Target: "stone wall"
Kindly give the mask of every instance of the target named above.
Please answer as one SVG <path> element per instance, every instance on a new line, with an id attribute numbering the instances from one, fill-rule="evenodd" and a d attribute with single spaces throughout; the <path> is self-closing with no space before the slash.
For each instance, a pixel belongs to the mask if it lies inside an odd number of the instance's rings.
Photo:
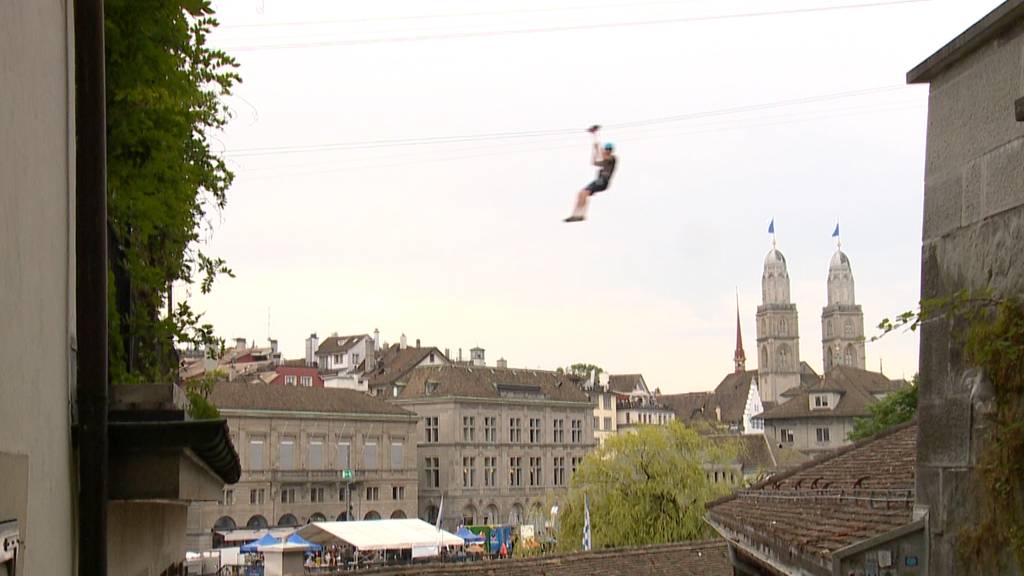
<path id="1" fill-rule="evenodd" d="M 1024 125 L 1015 121 L 1014 102 L 1024 94 L 1024 29 L 1019 0 L 1011 0 L 994 12 L 1013 15 L 1010 21 L 988 18 L 950 45 L 954 48 L 966 38 L 982 38 L 973 49 L 949 50 L 942 65 L 916 79 L 918 69 L 911 73 L 911 81 L 931 83 L 926 163 L 922 260 L 922 299 L 948 296 L 964 288 L 990 288 L 1002 295 L 1024 295 Z M 922 326 L 920 357 L 921 382 L 919 406 L 920 431 L 917 478 L 917 502 L 928 507 L 931 574 L 956 574 L 956 547 L 959 528 L 971 519 L 978 487 L 971 477 L 982 445 L 984 415 L 973 401 L 960 339 L 964 326 L 954 318 L 932 318 Z"/>

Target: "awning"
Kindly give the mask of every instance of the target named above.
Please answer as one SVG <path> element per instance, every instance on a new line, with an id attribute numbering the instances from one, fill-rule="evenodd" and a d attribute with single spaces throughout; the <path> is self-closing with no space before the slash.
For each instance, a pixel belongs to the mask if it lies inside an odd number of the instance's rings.
<path id="1" fill-rule="evenodd" d="M 217 533 L 223 537 L 224 542 L 234 543 L 243 542 L 250 542 L 258 539 L 268 533 L 279 539 L 284 538 L 295 531 L 294 528 L 274 528 L 270 529 L 240 529 L 228 531 L 217 531 Z"/>
<path id="2" fill-rule="evenodd" d="M 422 520 L 415 519 L 390 519 L 336 522 L 317 522 L 305 525 L 295 532 L 312 543 L 328 544 L 339 540 L 352 546 L 360 551 L 409 549 L 423 547 L 450 546 L 464 546 L 464 540 L 449 532 L 438 529 L 433 525 Z"/>

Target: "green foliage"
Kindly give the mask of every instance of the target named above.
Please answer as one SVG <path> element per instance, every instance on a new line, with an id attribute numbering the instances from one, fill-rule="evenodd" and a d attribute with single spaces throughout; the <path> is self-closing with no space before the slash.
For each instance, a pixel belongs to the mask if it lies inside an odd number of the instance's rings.
<path id="1" fill-rule="evenodd" d="M 593 372 L 595 380 L 604 372 L 602 368 L 596 365 L 587 363 L 575 363 L 566 368 L 559 368 L 555 371 L 560 374 L 565 374 L 575 383 L 580 384 L 589 381 L 590 377 Z"/>
<path id="2" fill-rule="evenodd" d="M 849 436 L 849 440 L 856 441 L 873 436 L 895 425 L 909 421 L 916 415 L 918 398 L 918 378 L 916 375 L 911 385 L 888 395 L 884 399 L 868 408 L 872 416 L 865 418 L 857 418 L 854 423 L 854 427 Z"/>
<path id="3" fill-rule="evenodd" d="M 727 488 L 715 485 L 708 479 L 702 464 L 722 463 L 735 456 L 736 446 L 715 445 L 677 421 L 665 426 L 644 426 L 631 433 L 610 436 L 600 448 L 588 454 L 572 478 L 567 498 L 559 513 L 558 545 L 562 552 L 581 549 L 585 493 L 589 499 L 593 548 L 637 546 L 704 538 L 714 535 L 703 519 L 707 502 L 725 494 Z"/>
<path id="4" fill-rule="evenodd" d="M 190 403 L 189 416 L 195 420 L 218 419 L 220 415 L 219 411 L 208 399 L 216 382 L 224 379 L 226 375 L 222 371 L 216 370 L 200 377 L 189 381 L 185 383 L 185 392 Z"/>
<path id="5" fill-rule="evenodd" d="M 232 275 L 222 259 L 210 257 L 198 250 L 202 229 L 211 227 L 210 215 L 226 206 L 226 192 L 234 177 L 222 157 L 212 150 L 211 133 L 223 127 L 231 115 L 222 99 L 240 79 L 233 58 L 207 45 L 207 37 L 217 23 L 208 0 L 106 0 L 106 25 L 108 181 L 108 214 L 114 259 L 112 263 L 110 337 L 111 378 L 116 382 L 173 379 L 177 368 L 173 352 L 174 341 L 202 346 L 216 343 L 211 326 L 184 304 L 167 314 L 162 314 L 173 281 L 199 282 L 201 291 L 208 293 L 217 274 Z"/>

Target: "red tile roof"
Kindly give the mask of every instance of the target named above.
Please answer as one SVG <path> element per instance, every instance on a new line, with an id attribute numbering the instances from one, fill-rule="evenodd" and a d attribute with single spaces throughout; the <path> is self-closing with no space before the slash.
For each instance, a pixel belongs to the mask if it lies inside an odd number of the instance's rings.
<path id="1" fill-rule="evenodd" d="M 407 383 L 398 398 L 405 399 L 428 397 L 455 397 L 498 398 L 502 396 L 499 390 L 500 386 L 521 391 L 533 392 L 548 400 L 591 403 L 586 394 L 565 376 L 552 371 L 447 365 L 416 368 L 410 372 Z M 433 389 L 428 391 L 428 382 Z"/>
<path id="2" fill-rule="evenodd" d="M 914 497 L 917 436 L 918 425 L 911 423 L 842 449 L 730 496 L 717 500 L 709 505 L 708 518 L 714 527 L 742 546 L 766 547 L 785 565 L 831 569 L 831 556 L 836 550 L 893 530 L 911 522 Z"/>

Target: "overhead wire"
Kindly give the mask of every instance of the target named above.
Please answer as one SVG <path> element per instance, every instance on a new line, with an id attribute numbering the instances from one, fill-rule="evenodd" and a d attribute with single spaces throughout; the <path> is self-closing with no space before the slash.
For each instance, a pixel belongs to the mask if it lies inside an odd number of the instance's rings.
<path id="1" fill-rule="evenodd" d="M 427 34 L 360 39 L 342 39 L 311 42 L 232 46 L 222 46 L 226 50 L 235 52 L 261 50 L 315 48 L 448 39 L 457 39 L 590 30 L 700 22 L 818 13 L 884 7 L 932 2 L 935 0 L 879 0 L 872 2 L 863 2 L 850 4 L 740 13 L 641 20 L 599 23 L 484 31 L 457 32 L 441 34 Z"/>

